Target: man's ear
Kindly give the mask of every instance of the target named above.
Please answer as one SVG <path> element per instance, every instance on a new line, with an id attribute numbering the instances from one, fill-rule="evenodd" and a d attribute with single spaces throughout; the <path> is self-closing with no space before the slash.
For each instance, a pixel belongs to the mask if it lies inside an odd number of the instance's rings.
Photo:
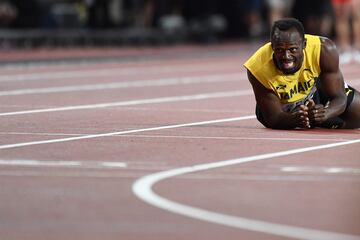
<path id="1" fill-rule="evenodd" d="M 271 48 L 274 49 L 274 45 L 272 41 L 270 42 L 271 44 Z"/>
<path id="2" fill-rule="evenodd" d="M 303 42 L 303 49 L 305 49 L 307 44 L 307 39 L 305 38 Z"/>

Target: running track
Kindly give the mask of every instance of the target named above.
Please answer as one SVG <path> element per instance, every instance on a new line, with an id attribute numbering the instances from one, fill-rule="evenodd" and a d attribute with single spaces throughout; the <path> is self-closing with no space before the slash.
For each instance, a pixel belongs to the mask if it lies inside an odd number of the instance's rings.
<path id="1" fill-rule="evenodd" d="M 264 129 L 254 118 L 254 100 L 242 63 L 258 45 L 254 44 L 230 44 L 215 46 L 185 46 L 154 48 L 73 49 L 3 52 L 1 57 L 0 80 L 0 240 L 61 240 L 65 239 L 90 240 L 174 240 L 187 239 L 216 240 L 220 239 L 233 240 L 313 239 L 334 240 L 360 239 L 360 130 L 309 130 L 280 131 Z M 343 66 L 343 72 L 348 83 L 360 89 L 359 64 Z"/>

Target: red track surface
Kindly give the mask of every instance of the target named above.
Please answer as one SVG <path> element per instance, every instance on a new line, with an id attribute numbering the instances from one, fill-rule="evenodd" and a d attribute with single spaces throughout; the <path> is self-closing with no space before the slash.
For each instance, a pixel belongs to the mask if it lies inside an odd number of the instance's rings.
<path id="1" fill-rule="evenodd" d="M 0 67 L 0 239 L 55 240 L 71 239 L 98 240 L 135 240 L 144 239 L 155 240 L 198 239 L 210 240 L 311 239 L 360 239 L 360 142 L 360 130 L 339 130 L 277 131 L 265 129 L 253 118 L 254 100 L 242 64 L 255 46 L 243 44 L 217 46 L 192 46 L 163 48 L 86 50 L 7 52 L 0 60 L 13 62 Z M 212 169 L 194 169 L 156 181 L 151 192 L 176 204 L 192 208 L 187 212 L 152 200 L 142 201 L 148 196 L 142 191 L 138 197 L 133 192 L 134 183 L 146 176 L 163 171 L 176 171 L 182 167 L 198 165 L 207 167 L 209 163 L 221 163 Z M 360 88 L 360 66 L 354 64 L 342 67 L 347 83 Z M 202 220 L 182 215 L 192 215 L 199 209 L 208 211 L 209 216 L 200 212 Z M 243 117 L 250 116 L 245 120 L 210 122 L 214 120 Z M 233 165 L 221 166 L 224 160 L 238 159 Z M 213 213 L 219 213 L 216 224 L 209 222 Z M 255 156 L 256 161 L 241 162 L 244 157 Z M 307 149 L 314 146 L 330 147 L 326 149 Z M 277 231 L 271 223 L 278 224 L 281 230 Z M 224 221 L 230 216 L 234 217 L 229 224 Z M 283 152 L 298 149 L 298 153 Z M 266 157 L 267 152 L 275 154 Z M 205 125 L 201 121 L 211 121 Z M 346 145 L 340 144 L 355 140 Z"/>

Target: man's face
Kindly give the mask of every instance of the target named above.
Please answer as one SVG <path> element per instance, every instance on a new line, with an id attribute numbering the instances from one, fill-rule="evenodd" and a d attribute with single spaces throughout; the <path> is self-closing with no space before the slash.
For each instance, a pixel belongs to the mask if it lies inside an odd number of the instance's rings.
<path id="1" fill-rule="evenodd" d="M 303 40 L 299 32 L 294 28 L 292 28 L 286 31 L 283 31 L 276 29 L 271 40 L 272 48 L 274 52 L 274 59 L 275 63 L 279 70 L 281 70 L 285 74 L 292 74 L 300 69 L 303 61 L 303 50 L 306 45 L 306 40 Z"/>

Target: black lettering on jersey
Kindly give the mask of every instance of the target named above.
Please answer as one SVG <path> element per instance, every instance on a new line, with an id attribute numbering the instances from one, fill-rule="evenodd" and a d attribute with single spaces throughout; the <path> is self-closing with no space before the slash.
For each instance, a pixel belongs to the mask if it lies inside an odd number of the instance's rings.
<path id="1" fill-rule="evenodd" d="M 298 82 L 298 83 L 294 85 L 292 89 L 286 93 L 280 93 L 282 99 L 290 99 L 292 98 L 294 94 L 301 93 L 305 93 L 307 91 L 311 88 L 311 80 L 304 82 Z"/>
<path id="2" fill-rule="evenodd" d="M 306 82 L 307 88 L 311 88 L 311 80 L 310 80 Z"/>
<path id="3" fill-rule="evenodd" d="M 298 93 L 298 86 L 295 84 L 293 88 L 294 92 L 297 93 Z"/>
<path id="4" fill-rule="evenodd" d="M 289 94 L 291 99 L 296 92 L 294 91 L 297 89 L 293 90 L 295 89 L 291 89 Z M 296 86 L 295 87 L 296 89 Z"/>
<path id="5" fill-rule="evenodd" d="M 303 85 L 306 91 L 309 89 L 308 86 L 307 82 L 303 82 L 305 83 Z"/>
<path id="6" fill-rule="evenodd" d="M 298 92 L 305 92 L 305 89 L 304 87 L 305 83 L 304 86 L 302 82 L 299 82 L 298 85 Z"/>
<path id="7" fill-rule="evenodd" d="M 286 85 L 284 84 L 279 84 L 276 88 L 277 90 L 281 89 L 285 89 L 286 87 Z"/>
<path id="8" fill-rule="evenodd" d="M 311 73 L 312 73 L 311 69 L 306 68 L 305 70 L 304 68 L 304 72 L 307 71 Z"/>

